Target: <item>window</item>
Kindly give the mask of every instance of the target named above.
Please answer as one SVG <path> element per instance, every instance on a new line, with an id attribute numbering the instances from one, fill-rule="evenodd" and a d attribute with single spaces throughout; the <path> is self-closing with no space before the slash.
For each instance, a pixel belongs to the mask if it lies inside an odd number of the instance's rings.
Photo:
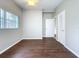
<path id="1" fill-rule="evenodd" d="M 18 28 L 18 16 L 15 15 L 9 12 L 7 12 L 2 9 L 0 9 L 0 29 L 5 29 L 3 28 L 12 29 Z"/>
<path id="2" fill-rule="evenodd" d="M 0 9 L 0 28 L 4 28 L 4 10 L 2 9 Z"/>
<path id="3" fill-rule="evenodd" d="M 6 12 L 6 28 L 18 28 L 18 16 L 15 15 L 8 12 Z"/>

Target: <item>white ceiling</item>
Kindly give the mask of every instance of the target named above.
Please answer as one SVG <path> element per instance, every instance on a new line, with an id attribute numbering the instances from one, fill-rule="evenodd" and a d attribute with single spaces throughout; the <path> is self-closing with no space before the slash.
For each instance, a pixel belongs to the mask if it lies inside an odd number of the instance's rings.
<path id="1" fill-rule="evenodd" d="M 43 10 L 49 12 L 56 10 L 54 9 L 64 0 L 39 0 L 39 2 L 36 6 L 32 7 L 29 7 L 25 1 L 26 0 L 15 0 L 13 1 L 17 3 L 15 4 L 17 4 L 22 8 L 27 10 L 30 9 L 39 10 Z"/>

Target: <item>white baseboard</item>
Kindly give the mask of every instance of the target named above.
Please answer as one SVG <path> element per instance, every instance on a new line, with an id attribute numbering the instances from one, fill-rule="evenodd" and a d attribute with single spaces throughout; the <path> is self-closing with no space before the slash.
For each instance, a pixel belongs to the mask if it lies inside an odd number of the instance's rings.
<path id="1" fill-rule="evenodd" d="M 17 41 L 8 47 L 2 51 L 0 53 L 1 55 L 3 53 L 15 45 L 21 41 L 22 40 L 19 40 Z"/>
<path id="2" fill-rule="evenodd" d="M 66 48 L 79 58 L 79 55 L 76 53 L 71 49 L 67 46 L 65 44 L 65 48 Z"/>
<path id="3" fill-rule="evenodd" d="M 44 38 L 22 38 L 25 40 L 33 40 L 31 39 L 35 40 L 33 39 L 41 40 Z"/>
<path id="4" fill-rule="evenodd" d="M 45 37 L 55 37 L 53 36 L 42 36 Z"/>

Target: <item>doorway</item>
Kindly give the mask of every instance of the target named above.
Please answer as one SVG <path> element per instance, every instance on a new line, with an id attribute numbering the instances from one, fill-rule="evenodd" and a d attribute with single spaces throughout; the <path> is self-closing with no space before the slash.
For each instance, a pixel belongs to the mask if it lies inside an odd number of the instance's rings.
<path id="1" fill-rule="evenodd" d="M 42 23 L 42 34 L 43 38 L 53 38 L 55 35 L 55 30 L 54 26 L 55 28 L 54 24 L 54 20 L 55 22 L 54 17 L 54 12 L 43 12 L 42 15 L 42 20 L 43 18 Z"/>

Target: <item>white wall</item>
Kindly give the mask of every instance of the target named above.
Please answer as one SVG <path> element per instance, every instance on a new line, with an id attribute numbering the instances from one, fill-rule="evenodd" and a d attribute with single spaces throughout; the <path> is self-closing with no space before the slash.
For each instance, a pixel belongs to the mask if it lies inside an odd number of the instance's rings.
<path id="1" fill-rule="evenodd" d="M 27 10 L 23 12 L 23 39 L 42 39 L 42 11 L 36 10 Z"/>
<path id="2" fill-rule="evenodd" d="M 56 11 L 56 15 L 57 14 L 65 9 L 66 13 L 66 46 L 70 48 L 68 49 L 70 49 L 74 52 L 77 53 L 75 54 L 79 56 L 79 0 L 65 0 L 57 7 Z"/>
<path id="3" fill-rule="evenodd" d="M 21 31 L 22 26 L 21 28 L 21 23 L 19 25 L 19 29 L 14 29 L 16 30 L 11 29 L 13 30 L 9 29 L 2 29 L 4 30 L 0 29 L 0 52 L 1 52 L 5 49 L 12 45 L 13 44 L 17 41 L 21 39 L 21 35 L 22 31 L 21 33 L 22 29 Z M 21 9 L 17 7 L 15 3 L 14 4 L 12 0 L 0 0 L 0 8 L 4 8 L 3 9 L 13 13 L 19 16 L 20 18 L 19 22 L 21 22 L 21 13 Z"/>

